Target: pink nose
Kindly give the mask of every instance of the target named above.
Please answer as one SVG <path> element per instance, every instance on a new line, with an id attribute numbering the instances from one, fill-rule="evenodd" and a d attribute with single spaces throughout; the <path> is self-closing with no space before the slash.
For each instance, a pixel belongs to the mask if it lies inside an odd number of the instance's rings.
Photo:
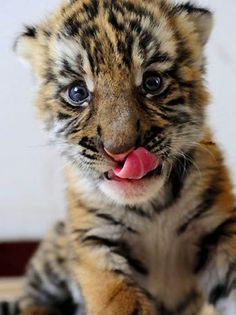
<path id="1" fill-rule="evenodd" d="M 114 161 L 119 162 L 123 162 L 129 154 L 130 153 L 135 149 L 133 148 L 123 153 L 116 154 L 109 151 L 104 147 L 104 150 L 108 156 L 110 156 Z"/>

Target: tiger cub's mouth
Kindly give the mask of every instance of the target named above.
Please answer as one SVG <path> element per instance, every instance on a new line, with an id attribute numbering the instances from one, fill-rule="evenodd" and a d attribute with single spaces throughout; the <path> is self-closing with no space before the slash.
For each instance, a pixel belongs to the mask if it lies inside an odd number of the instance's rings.
<path id="1" fill-rule="evenodd" d="M 113 180 L 122 182 L 125 181 L 133 182 L 150 177 L 160 176 L 162 172 L 162 165 L 160 164 L 156 169 L 151 171 L 141 178 L 139 179 L 124 179 L 117 176 L 115 174 L 113 170 L 109 170 L 109 171 L 104 173 L 104 178 L 107 180 L 111 181 Z"/>
<path id="2" fill-rule="evenodd" d="M 133 181 L 138 181 L 142 179 L 147 177 L 156 176 L 161 174 L 161 170 L 162 168 L 159 160 L 156 155 L 150 152 L 146 149 L 142 147 L 132 151 L 128 155 L 123 162 L 118 162 L 114 169 L 108 171 L 108 172 L 104 173 L 104 177 L 108 180 L 112 180 L 121 182 L 126 181 L 132 182 Z"/>

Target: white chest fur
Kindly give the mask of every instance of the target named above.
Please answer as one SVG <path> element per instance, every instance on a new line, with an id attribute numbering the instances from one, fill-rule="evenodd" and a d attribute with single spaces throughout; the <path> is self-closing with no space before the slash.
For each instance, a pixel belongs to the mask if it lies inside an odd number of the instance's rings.
<path id="1" fill-rule="evenodd" d="M 194 252 L 196 249 L 194 243 L 194 234 L 198 231 L 192 231 L 183 236 L 178 235 L 177 230 L 180 224 L 182 216 L 179 213 L 179 209 L 175 209 L 173 208 L 163 212 L 155 217 L 155 220 L 151 220 L 142 226 L 140 230 L 140 234 L 136 238 L 132 247 L 136 256 L 144 263 L 148 270 L 148 275 L 143 276 L 135 275 L 139 283 L 155 297 L 163 299 L 170 307 L 175 305 L 181 298 L 193 288 L 194 278 L 192 274 L 192 268 Z"/>

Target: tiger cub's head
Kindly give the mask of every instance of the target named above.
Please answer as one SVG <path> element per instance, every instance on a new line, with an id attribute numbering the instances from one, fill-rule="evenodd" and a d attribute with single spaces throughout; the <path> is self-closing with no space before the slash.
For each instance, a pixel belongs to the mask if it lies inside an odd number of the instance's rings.
<path id="1" fill-rule="evenodd" d="M 38 26 L 28 27 L 16 41 L 15 48 L 18 54 L 30 64 L 38 79 L 39 89 L 37 100 L 37 106 L 40 117 L 53 140 L 67 159 L 77 167 L 80 178 L 85 178 L 101 192 L 114 201 L 124 204 L 138 204 L 154 198 L 169 179 L 171 167 L 180 156 L 187 155 L 200 140 L 203 134 L 205 108 L 208 101 L 208 96 L 204 83 L 204 64 L 203 49 L 208 39 L 212 26 L 212 15 L 208 10 L 196 7 L 189 3 L 175 4 L 162 0 L 75 0 L 64 2 L 51 16 Z"/>

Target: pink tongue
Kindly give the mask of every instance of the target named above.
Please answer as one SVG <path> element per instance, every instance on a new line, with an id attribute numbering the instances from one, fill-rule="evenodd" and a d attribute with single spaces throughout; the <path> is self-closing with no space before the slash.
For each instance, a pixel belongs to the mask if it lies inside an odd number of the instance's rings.
<path id="1" fill-rule="evenodd" d="M 148 151 L 144 148 L 141 147 L 131 152 L 126 159 L 124 164 L 123 167 L 119 166 L 116 166 L 114 170 L 115 175 L 123 179 L 139 179 L 143 178 L 146 174 L 155 169 L 156 169 L 159 164 L 159 161 L 157 157 L 153 154 Z"/>

